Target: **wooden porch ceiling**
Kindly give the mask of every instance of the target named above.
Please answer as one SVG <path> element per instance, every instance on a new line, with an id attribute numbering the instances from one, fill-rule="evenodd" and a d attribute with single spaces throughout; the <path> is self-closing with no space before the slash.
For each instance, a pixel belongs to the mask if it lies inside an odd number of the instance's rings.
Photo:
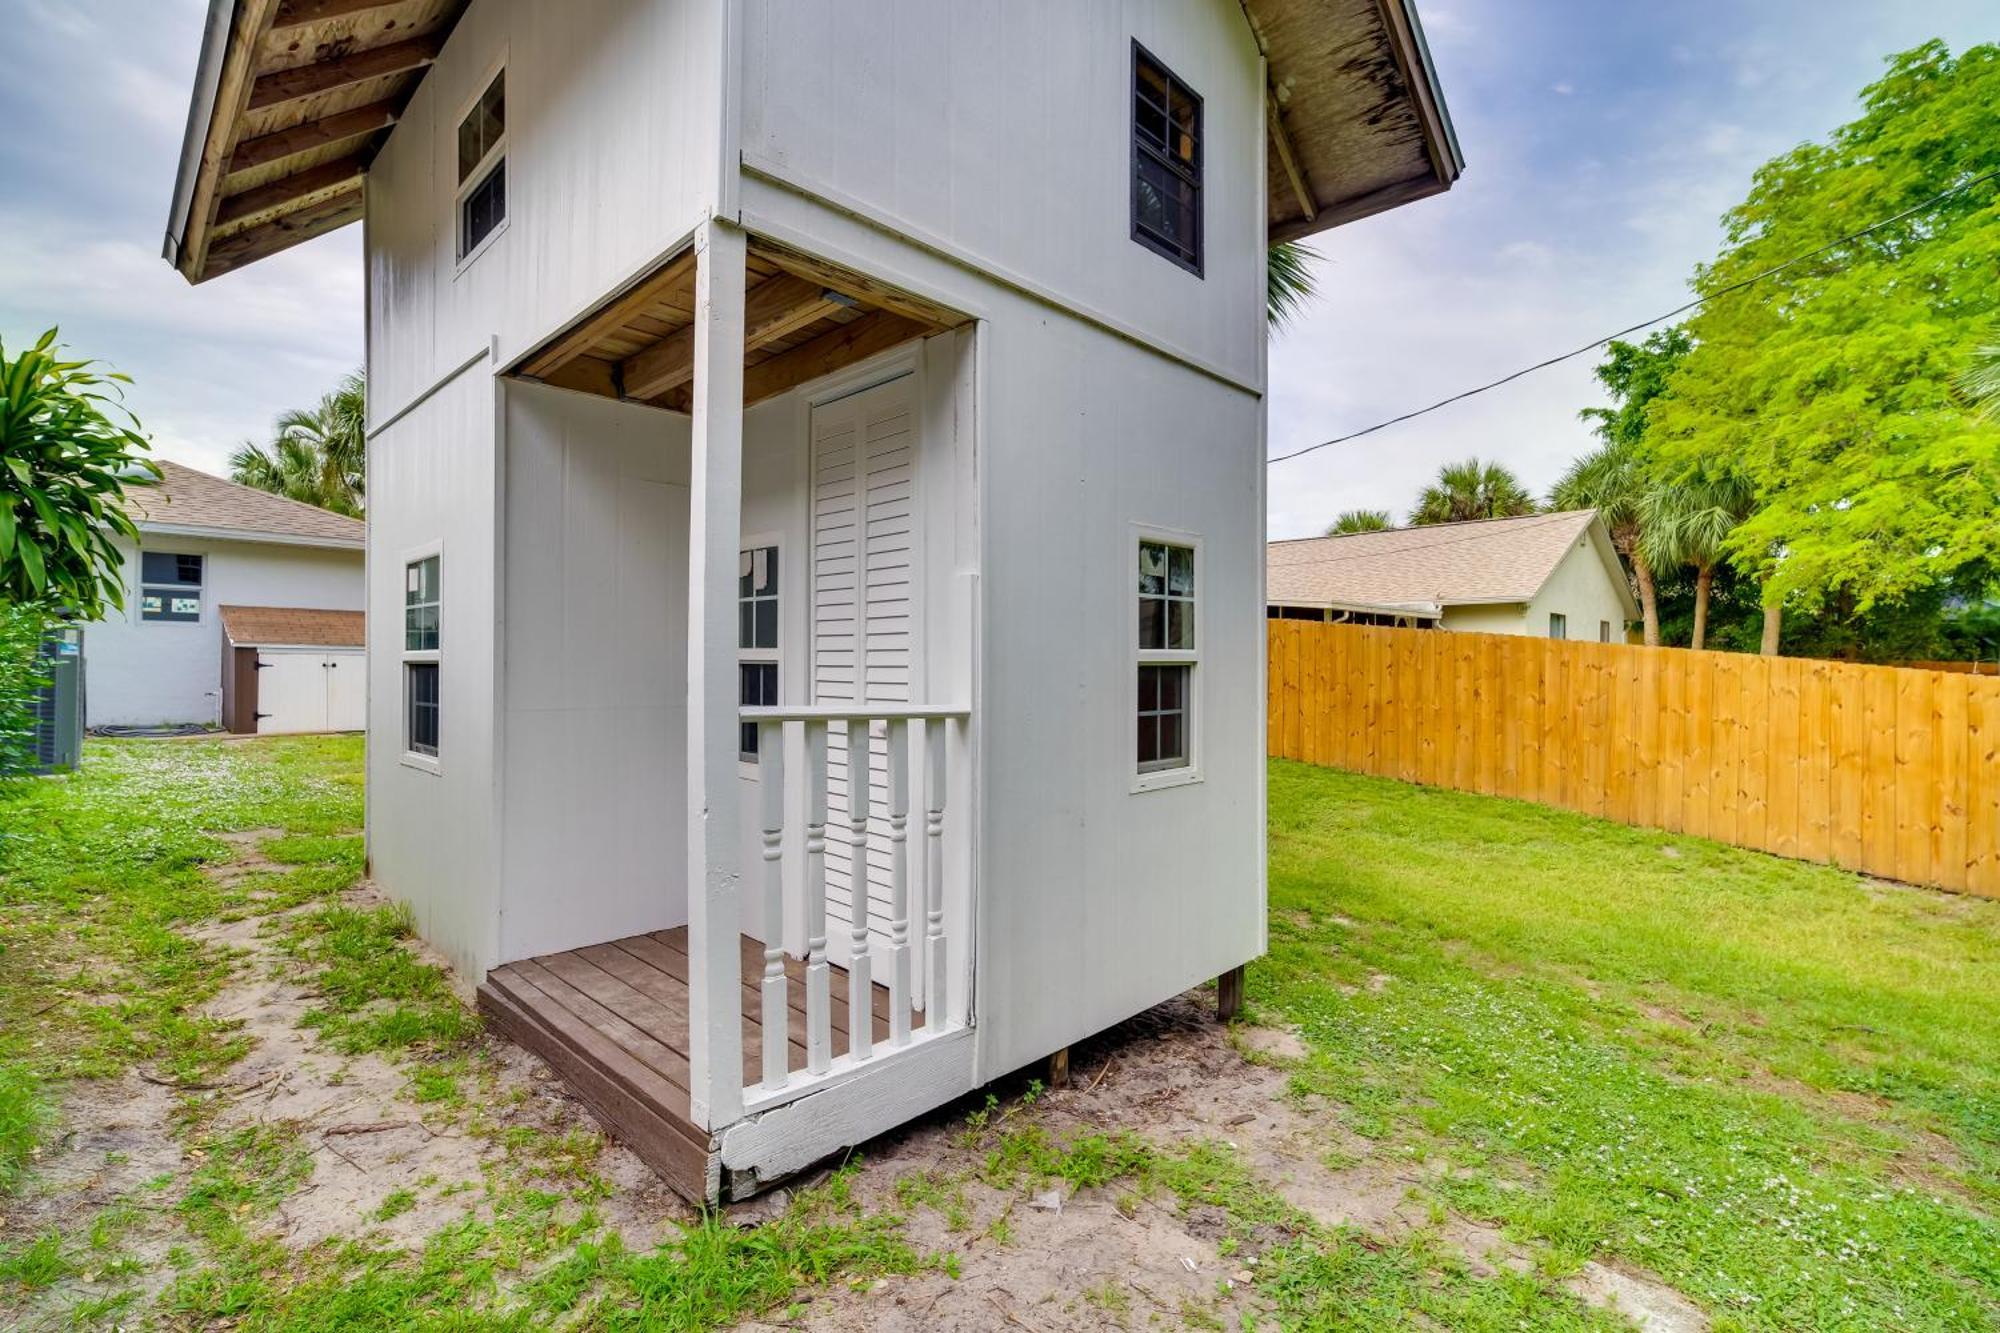
<path id="1" fill-rule="evenodd" d="M 229 8 L 227 48 L 218 67 L 213 103 L 193 170 L 186 214 L 179 237 L 169 236 L 170 258 L 191 281 L 204 281 L 361 218 L 365 172 L 468 5 L 469 0 L 238 0 Z"/>
<path id="2" fill-rule="evenodd" d="M 744 403 L 746 407 L 908 341 L 964 324 L 964 315 L 775 243 L 752 239 L 746 257 Z M 520 378 L 687 413 L 692 405 L 696 257 L 686 250 L 525 357 L 515 372 Z"/>

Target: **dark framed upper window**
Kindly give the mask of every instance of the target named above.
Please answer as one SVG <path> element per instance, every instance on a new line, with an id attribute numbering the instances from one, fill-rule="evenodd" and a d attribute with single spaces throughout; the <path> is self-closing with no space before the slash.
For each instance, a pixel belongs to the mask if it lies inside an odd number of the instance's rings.
<path id="1" fill-rule="evenodd" d="M 1202 99 L 1135 40 L 1133 54 L 1131 235 L 1141 244 L 1200 276 L 1203 272 L 1202 139 Z"/>
<path id="2" fill-rule="evenodd" d="M 458 131 L 457 173 L 458 259 L 464 262 L 506 221 L 506 165 L 505 70 L 498 73 L 460 123 Z"/>
<path id="3" fill-rule="evenodd" d="M 1561 640 L 1567 638 L 1567 631 L 1566 616 L 1561 613 L 1550 613 L 1549 618 L 1548 638 Z"/>
<path id="4" fill-rule="evenodd" d="M 198 623 L 201 618 L 205 558 L 198 554 L 150 552 L 141 552 L 140 616 L 143 621 L 173 623 Z"/>

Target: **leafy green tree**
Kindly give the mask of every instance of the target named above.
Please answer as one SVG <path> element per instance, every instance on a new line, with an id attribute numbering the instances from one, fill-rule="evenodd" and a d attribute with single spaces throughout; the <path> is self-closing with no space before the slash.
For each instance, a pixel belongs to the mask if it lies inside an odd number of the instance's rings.
<path id="1" fill-rule="evenodd" d="M 1512 471 L 1501 464 L 1473 458 L 1441 468 L 1437 481 L 1423 490 L 1409 521 L 1415 526 L 1524 515 L 1537 511 L 1534 499 Z"/>
<path id="2" fill-rule="evenodd" d="M 365 502 L 366 444 L 366 396 L 364 375 L 355 371 L 311 408 L 290 410 L 277 418 L 273 439 L 267 447 L 245 442 L 230 458 L 231 474 L 234 481 L 349 516 L 361 517 Z"/>
<path id="3" fill-rule="evenodd" d="M 1317 252 L 1297 242 L 1280 242 L 1269 246 L 1267 261 L 1267 319 L 1272 330 L 1281 330 L 1316 291 L 1316 284 L 1308 262 L 1319 257 Z"/>
<path id="4" fill-rule="evenodd" d="M 127 488 L 157 482 L 158 470 L 140 456 L 151 448 L 115 389 L 127 377 L 95 369 L 96 361 L 61 361 L 53 328 L 32 347 L 12 356 L 0 345 L 0 603 L 34 605 L 91 618 L 123 605 L 124 580 L 115 535 L 137 541 L 137 531 L 121 504 Z"/>
<path id="5" fill-rule="evenodd" d="M 1550 500 L 1556 509 L 1596 509 L 1606 524 L 1615 547 L 1630 565 L 1642 612 L 1645 643 L 1655 647 L 1662 641 L 1655 576 L 1659 565 L 1641 542 L 1647 505 L 1659 482 L 1643 443 L 1651 404 L 1663 393 L 1672 374 L 1691 347 L 1684 330 L 1672 327 L 1654 332 L 1640 344 L 1613 339 L 1594 374 L 1612 397 L 1612 406 L 1585 408 L 1578 415 L 1592 426 L 1602 442 L 1600 448 L 1577 460 L 1557 483 Z"/>
<path id="6" fill-rule="evenodd" d="M 1332 536 L 1385 530 L 1391 526 L 1391 514 L 1385 510 L 1349 510 L 1341 513 L 1332 524 L 1326 528 L 1324 535 Z"/>
<path id="7" fill-rule="evenodd" d="M 1968 184 L 2000 164 L 2000 46 L 1974 46 L 1956 58 L 1934 41 L 1891 59 L 1886 76 L 1863 92 L 1863 114 L 1821 143 L 1808 143 L 1762 166 L 1747 200 L 1725 217 L 1725 248 L 1693 281 L 1711 300 L 1686 326 L 1693 346 L 1649 415 L 1646 441 L 1669 479 L 1729 473 L 1747 482 L 1754 504 L 1723 542 L 1728 559 L 1762 586 L 1766 650 L 1777 651 L 1780 608 L 1808 614 L 1839 604 L 1858 614 L 1923 592 L 2000 553 L 2000 423 L 1968 415 L 1956 385 L 2000 308 L 2000 183 Z M 1812 257 L 1736 293 L 1727 289 L 1802 254 Z"/>

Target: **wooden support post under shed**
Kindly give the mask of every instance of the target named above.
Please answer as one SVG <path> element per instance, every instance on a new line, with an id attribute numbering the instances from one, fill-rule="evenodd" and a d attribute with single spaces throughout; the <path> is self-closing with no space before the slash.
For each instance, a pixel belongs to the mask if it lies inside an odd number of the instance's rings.
<path id="1" fill-rule="evenodd" d="M 1217 987 L 1218 992 L 1217 1011 L 1218 1021 L 1226 1023 L 1236 1017 L 1242 1008 L 1246 967 L 1240 965 L 1224 973 L 1218 978 Z"/>
<path id="2" fill-rule="evenodd" d="M 1051 1054 L 1048 1060 L 1047 1079 L 1047 1086 L 1052 1089 L 1068 1088 L 1070 1082 L 1069 1069 L 1069 1047 L 1064 1047 Z"/>

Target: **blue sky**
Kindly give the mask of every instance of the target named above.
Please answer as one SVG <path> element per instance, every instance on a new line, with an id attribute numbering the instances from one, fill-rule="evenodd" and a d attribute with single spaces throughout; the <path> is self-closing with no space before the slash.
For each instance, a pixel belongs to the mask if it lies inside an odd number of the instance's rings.
<path id="1" fill-rule="evenodd" d="M 1272 347 L 1270 443 L 1274 454 L 1373 423 L 1679 304 L 1693 263 L 1713 255 L 1719 215 L 1742 195 L 1758 163 L 1842 123 L 1888 54 L 1940 36 L 1954 48 L 2000 37 L 1994 0 L 1683 0 L 1646 6 L 1605 0 L 1418 0 L 1469 166 L 1452 193 L 1318 237 L 1320 298 Z M 279 410 L 311 401 L 362 358 L 359 228 L 351 228 L 192 290 L 158 256 L 205 4 L 200 0 L 3 0 L 9 44 L 7 78 L 0 81 L 0 335 L 10 344 L 60 322 L 66 342 L 135 376 L 131 399 L 164 455 L 216 471 L 241 439 L 264 436 Z M 1315 532 L 1344 507 L 1388 508 L 1400 516 L 1441 463 L 1473 453 L 1504 460 L 1541 490 L 1590 442 L 1575 412 L 1599 400 L 1586 358 L 1427 418 L 1273 468 L 1270 514 L 1273 537 Z"/>

